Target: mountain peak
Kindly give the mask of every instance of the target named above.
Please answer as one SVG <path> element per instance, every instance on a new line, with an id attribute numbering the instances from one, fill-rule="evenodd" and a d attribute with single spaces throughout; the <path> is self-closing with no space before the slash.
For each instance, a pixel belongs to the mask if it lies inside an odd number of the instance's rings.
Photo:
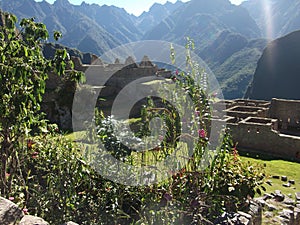
<path id="1" fill-rule="evenodd" d="M 56 0 L 54 3 L 54 5 L 59 6 L 69 6 L 72 4 L 67 0 Z"/>

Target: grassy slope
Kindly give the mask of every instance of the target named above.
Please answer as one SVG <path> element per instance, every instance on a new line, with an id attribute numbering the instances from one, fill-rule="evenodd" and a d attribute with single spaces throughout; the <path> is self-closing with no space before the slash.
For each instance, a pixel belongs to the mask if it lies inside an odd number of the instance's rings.
<path id="1" fill-rule="evenodd" d="M 266 193 L 271 193 L 275 191 L 276 190 L 281 190 L 285 195 L 292 194 L 293 199 L 295 196 L 294 192 L 300 192 L 300 163 L 286 161 L 280 160 L 266 160 L 257 158 L 253 158 L 244 156 L 241 156 L 242 160 L 245 161 L 249 161 L 254 164 L 257 164 L 266 165 L 265 170 L 269 180 L 272 182 L 272 186 L 266 185 L 265 186 L 267 189 Z M 291 187 L 284 187 L 283 184 L 288 182 L 284 182 L 279 179 L 276 179 L 270 178 L 274 175 L 283 176 L 287 176 L 289 181 L 290 180 L 295 180 L 295 185 L 291 185 Z"/>

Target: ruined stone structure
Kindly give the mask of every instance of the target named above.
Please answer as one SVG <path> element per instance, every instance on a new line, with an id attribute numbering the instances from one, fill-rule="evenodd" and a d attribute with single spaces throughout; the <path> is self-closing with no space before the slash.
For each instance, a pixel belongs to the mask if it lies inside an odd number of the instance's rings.
<path id="1" fill-rule="evenodd" d="M 226 105 L 225 113 L 227 115 L 222 118 L 218 118 L 217 120 L 225 121 L 228 128 L 230 128 L 233 139 L 237 144 L 237 147 L 244 150 L 253 151 L 260 153 L 268 154 L 291 160 L 300 161 L 300 101 L 292 100 L 272 99 L 272 102 L 267 101 L 251 100 L 237 99 L 239 100 L 225 101 L 218 103 Z"/>
<path id="2" fill-rule="evenodd" d="M 92 84 L 89 90 L 84 90 L 85 92 L 89 91 L 92 92 L 96 90 L 100 91 L 96 105 L 98 107 L 107 115 L 110 115 L 110 111 L 114 100 L 120 91 L 127 85 L 133 81 L 139 80 L 143 81 L 143 78 L 147 78 L 147 81 L 159 79 L 160 77 L 169 78 L 172 76 L 171 71 L 160 69 L 146 56 L 144 56 L 139 63 L 135 62 L 133 58 L 129 56 L 123 63 L 119 59 L 115 59 L 115 63 L 111 64 L 104 62 L 99 58 L 93 54 L 91 64 L 82 64 L 80 58 L 76 57 L 72 58 L 76 70 L 85 72 L 88 84 Z M 72 130 L 72 109 L 74 94 L 76 90 L 76 86 L 75 82 L 66 80 L 50 73 L 46 86 L 46 92 L 43 98 L 42 109 L 46 114 L 47 119 L 51 122 L 58 124 L 61 129 L 66 130 Z M 132 114 L 136 114 L 140 112 L 137 106 L 132 112 Z"/>

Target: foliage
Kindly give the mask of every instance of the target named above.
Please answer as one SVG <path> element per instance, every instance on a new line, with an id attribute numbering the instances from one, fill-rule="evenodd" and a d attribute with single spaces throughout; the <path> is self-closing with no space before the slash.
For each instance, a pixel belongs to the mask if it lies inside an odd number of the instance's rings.
<path id="1" fill-rule="evenodd" d="M 61 76 L 65 75 L 75 80 L 81 80 L 83 75 L 73 70 L 73 65 L 64 49 L 57 51 L 55 57 L 51 60 L 47 60 L 43 57 L 41 49 L 41 44 L 45 42 L 49 35 L 45 25 L 41 23 L 35 23 L 33 19 L 22 19 L 20 23 L 21 30 L 16 29 L 17 18 L 13 15 L 8 13 L 3 13 L 2 19 L 3 24 L 0 28 L 0 105 L 0 130 L 1 152 L 0 187 L 0 191 L 1 195 L 6 196 L 11 192 L 12 184 L 15 175 L 21 176 L 19 171 L 21 163 L 20 158 L 24 156 L 17 150 L 21 148 L 20 145 L 29 133 L 36 133 L 45 130 L 46 123 L 42 118 L 42 114 L 39 113 L 42 96 L 45 91 L 45 82 L 48 77 L 48 73 L 53 72 Z M 9 178 L 5 174 L 10 174 Z"/>

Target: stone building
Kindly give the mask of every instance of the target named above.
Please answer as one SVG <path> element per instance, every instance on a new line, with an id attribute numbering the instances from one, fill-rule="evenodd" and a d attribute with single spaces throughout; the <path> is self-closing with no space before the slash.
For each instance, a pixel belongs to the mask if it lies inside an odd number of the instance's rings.
<path id="1" fill-rule="evenodd" d="M 216 119 L 224 121 L 231 132 L 234 142 L 236 142 L 239 149 L 255 152 L 267 154 L 290 160 L 300 161 L 300 100 L 291 100 L 275 99 L 275 98 L 270 101 L 250 100 L 240 99 L 221 102 L 217 104 L 224 104 L 226 108 L 225 110 L 225 117 Z"/>

